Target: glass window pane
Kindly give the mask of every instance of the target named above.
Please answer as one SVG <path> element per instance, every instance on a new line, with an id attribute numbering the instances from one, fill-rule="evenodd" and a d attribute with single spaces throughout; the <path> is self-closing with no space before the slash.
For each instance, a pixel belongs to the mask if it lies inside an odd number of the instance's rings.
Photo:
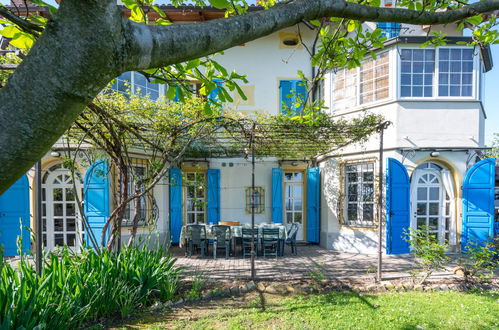
<path id="1" fill-rule="evenodd" d="M 418 187 L 417 190 L 417 196 L 418 200 L 427 200 L 427 188 L 423 187 Z"/>
<path id="2" fill-rule="evenodd" d="M 364 172 L 363 175 L 363 181 L 366 182 L 372 182 L 374 180 L 374 176 L 373 172 Z"/>
<path id="3" fill-rule="evenodd" d="M 472 87 L 470 86 L 463 86 L 462 89 L 461 96 L 472 96 Z"/>
<path id="4" fill-rule="evenodd" d="M 401 65 L 401 72 L 404 73 L 410 73 L 412 72 L 411 67 L 411 62 L 402 62 Z"/>
<path id="5" fill-rule="evenodd" d="M 294 213 L 294 222 L 298 223 L 302 223 L 302 213 L 300 212 L 296 212 L 298 213 Z"/>
<path id="6" fill-rule="evenodd" d="M 429 226 L 430 230 L 437 230 L 438 228 L 438 219 L 440 218 L 436 217 L 430 217 L 429 220 Z"/>
<path id="7" fill-rule="evenodd" d="M 359 174 L 355 173 L 348 173 L 347 178 L 349 183 L 350 182 L 357 182 L 357 175 Z"/>
<path id="8" fill-rule="evenodd" d="M 53 200 L 56 201 L 62 201 L 63 199 L 63 197 L 62 188 L 54 188 L 53 191 Z"/>
<path id="9" fill-rule="evenodd" d="M 417 220 L 417 229 L 421 229 L 424 226 L 426 226 L 426 218 L 422 217 L 418 217 Z"/>
<path id="10" fill-rule="evenodd" d="M 423 70 L 424 66 L 423 62 L 413 62 L 413 73 L 423 73 L 424 69 Z"/>
<path id="11" fill-rule="evenodd" d="M 440 61 L 439 64 L 439 72 L 444 73 L 448 73 L 449 71 L 449 62 L 445 61 Z"/>
<path id="12" fill-rule="evenodd" d="M 66 197 L 66 201 L 74 201 L 75 199 L 74 191 L 73 188 L 67 188 L 65 189 Z"/>
<path id="13" fill-rule="evenodd" d="M 285 180 L 291 181 L 293 177 L 293 173 L 286 173 L 284 174 Z"/>
<path id="14" fill-rule="evenodd" d="M 448 85 L 440 85 L 439 88 L 439 96 L 449 96 L 449 89 Z"/>
<path id="15" fill-rule="evenodd" d="M 67 246 L 71 246 L 74 247 L 76 242 L 76 235 L 74 234 L 67 234 L 66 239 L 66 244 Z"/>
<path id="16" fill-rule="evenodd" d="M 451 85 L 450 88 L 450 90 L 449 95 L 452 96 L 460 96 L 460 92 L 461 90 L 460 86 L 455 86 Z"/>
<path id="17" fill-rule="evenodd" d="M 368 221 L 373 222 L 374 220 L 373 204 L 364 204 L 363 207 L 363 221 Z"/>
<path id="18" fill-rule="evenodd" d="M 432 97 L 433 89 L 431 86 L 429 87 L 424 87 L 424 97 Z"/>
<path id="19" fill-rule="evenodd" d="M 423 61 L 424 57 L 424 50 L 417 49 L 419 50 L 413 50 L 413 61 Z"/>
<path id="20" fill-rule="evenodd" d="M 67 203 L 66 206 L 66 216 L 75 216 L 76 209 L 76 205 L 73 203 Z"/>
<path id="21" fill-rule="evenodd" d="M 454 62 L 450 62 L 450 72 L 461 72 L 461 62 L 456 62 L 452 61 Z"/>
<path id="22" fill-rule="evenodd" d="M 64 234 L 55 234 L 54 236 L 54 240 L 55 246 L 64 246 Z"/>
<path id="23" fill-rule="evenodd" d="M 401 77 L 401 84 L 403 85 L 407 85 L 411 84 L 411 75 L 409 74 L 402 74 Z"/>
<path id="24" fill-rule="evenodd" d="M 466 62 L 463 62 L 462 67 L 463 68 L 463 72 L 472 72 L 473 70 L 473 62 L 468 61 L 464 61 Z"/>
<path id="25" fill-rule="evenodd" d="M 426 211 L 427 203 L 417 203 L 417 209 L 416 211 L 417 215 L 426 215 L 427 213 Z"/>
<path id="26" fill-rule="evenodd" d="M 348 215 L 347 217 L 349 221 L 357 221 L 357 205 L 355 204 L 348 204 Z"/>
<path id="27" fill-rule="evenodd" d="M 429 190 L 429 200 L 439 200 L 440 190 L 438 187 L 430 187 Z"/>
<path id="28" fill-rule="evenodd" d="M 441 59 L 448 60 L 449 58 L 449 49 L 440 49 L 439 54 L 439 58 Z"/>
<path id="29" fill-rule="evenodd" d="M 66 231 L 75 231 L 76 229 L 76 220 L 73 218 L 69 218 L 67 219 L 66 220 Z"/>
<path id="30" fill-rule="evenodd" d="M 303 174 L 301 172 L 297 172 L 295 173 L 294 174 L 294 180 L 297 181 L 303 181 Z"/>
<path id="31" fill-rule="evenodd" d="M 451 49 L 450 52 L 450 59 L 453 60 L 461 60 L 461 53 L 462 53 L 461 49 Z"/>
<path id="32" fill-rule="evenodd" d="M 197 222 L 200 223 L 205 223 L 205 217 L 204 213 L 198 213 L 197 216 Z"/>
<path id="33" fill-rule="evenodd" d="M 423 85 L 423 76 L 424 78 L 423 74 L 414 74 L 413 77 L 413 85 Z"/>
<path id="34" fill-rule="evenodd" d="M 412 88 L 412 96 L 417 97 L 422 97 L 423 95 L 423 88 L 421 87 L 416 86 Z"/>
<path id="35" fill-rule="evenodd" d="M 302 201 L 300 200 L 295 200 L 294 203 L 294 210 L 297 211 L 302 211 Z"/>
<path id="36" fill-rule="evenodd" d="M 409 86 L 401 86 L 401 97 L 410 97 L 411 95 L 411 87 Z"/>
<path id="37" fill-rule="evenodd" d="M 363 185 L 363 197 L 362 195 L 363 201 L 372 201 L 374 198 L 374 189 L 373 184 L 367 184 Z"/>
<path id="38" fill-rule="evenodd" d="M 295 199 L 297 198 L 301 199 L 303 195 L 303 190 L 302 186 L 295 185 L 293 188 L 293 196 Z"/>
<path id="39" fill-rule="evenodd" d="M 459 85 L 461 82 L 461 74 L 457 74 L 454 73 L 450 74 L 450 84 L 457 85 Z"/>
<path id="40" fill-rule="evenodd" d="M 63 216 L 63 204 L 58 203 L 54 203 L 56 204 L 53 204 L 53 215 L 56 216 Z"/>
<path id="41" fill-rule="evenodd" d="M 408 61 L 412 60 L 412 50 L 406 49 L 404 49 L 400 51 L 401 60 L 408 60 Z"/>
<path id="42" fill-rule="evenodd" d="M 429 203 L 429 215 L 438 215 L 439 213 L 439 208 L 440 204 L 438 203 Z"/>
<path id="43" fill-rule="evenodd" d="M 59 232 L 64 231 L 64 219 L 62 218 L 54 218 L 54 231 Z"/>

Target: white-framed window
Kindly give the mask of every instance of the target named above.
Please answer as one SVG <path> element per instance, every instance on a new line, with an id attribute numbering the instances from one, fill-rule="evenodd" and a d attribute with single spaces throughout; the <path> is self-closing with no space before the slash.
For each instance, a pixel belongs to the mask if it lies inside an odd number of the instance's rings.
<path id="1" fill-rule="evenodd" d="M 400 89 L 401 97 L 433 97 L 433 80 L 435 68 L 435 49 L 402 49 L 400 53 L 401 66 L 400 67 L 401 76 Z"/>
<path id="2" fill-rule="evenodd" d="M 206 172 L 202 171 L 197 171 L 195 172 L 184 172 L 185 192 L 185 224 L 202 224 L 206 223 Z"/>
<path id="3" fill-rule="evenodd" d="M 345 164 L 345 202 L 346 206 L 345 215 L 345 224 L 351 226 L 356 226 L 371 227 L 375 225 L 374 208 L 375 195 L 374 184 L 375 177 L 374 174 L 374 162 L 364 162 L 366 163 Z"/>
<path id="4" fill-rule="evenodd" d="M 472 48 L 468 47 L 460 47 L 450 46 L 448 47 L 441 47 L 424 49 L 416 48 L 403 48 L 399 49 L 400 61 L 400 87 L 399 92 L 400 98 L 473 98 L 480 97 L 476 87 L 478 74 L 474 74 L 480 66 Z"/>
<path id="5" fill-rule="evenodd" d="M 290 224 L 294 223 L 303 224 L 303 209 L 304 195 L 303 172 L 297 171 L 298 172 L 284 171 L 284 206 L 285 204 L 284 212 L 286 224 Z"/>
<path id="6" fill-rule="evenodd" d="M 376 59 L 369 58 L 365 60 L 359 68 L 347 69 L 339 69 L 332 77 L 332 110 L 343 110 L 370 103 L 383 100 L 389 98 L 390 94 L 390 60 L 389 52 L 384 52 L 377 55 Z"/>
<path id="7" fill-rule="evenodd" d="M 439 65 L 438 63 L 439 72 L 438 95 L 444 97 L 448 96 L 455 97 L 473 97 L 473 72 L 474 68 L 473 57 L 473 49 L 466 49 L 439 49 Z"/>
<path id="8" fill-rule="evenodd" d="M 147 194 L 144 194 L 136 200 L 133 200 L 126 206 L 122 224 L 122 226 L 132 226 L 135 215 L 137 214 L 138 218 L 138 226 L 145 226 L 148 222 L 148 201 Z M 130 168 L 128 175 L 128 184 L 127 188 L 129 197 L 135 194 L 137 189 L 137 184 L 141 192 L 143 192 L 145 185 L 143 181 L 146 176 L 146 167 L 138 165 Z"/>
<path id="9" fill-rule="evenodd" d="M 389 97 L 389 57 L 387 52 L 381 54 L 374 60 L 369 60 L 364 62 L 360 69 L 360 104 L 363 104 L 381 100 Z"/>
<path id="10" fill-rule="evenodd" d="M 134 95 L 139 95 L 146 96 L 153 100 L 156 100 L 161 97 L 165 96 L 165 89 L 167 86 L 163 84 L 152 83 L 148 81 L 148 79 L 140 73 L 132 71 L 133 72 L 126 72 L 117 77 L 112 85 L 111 89 L 119 92 L 126 95 L 130 93 Z"/>

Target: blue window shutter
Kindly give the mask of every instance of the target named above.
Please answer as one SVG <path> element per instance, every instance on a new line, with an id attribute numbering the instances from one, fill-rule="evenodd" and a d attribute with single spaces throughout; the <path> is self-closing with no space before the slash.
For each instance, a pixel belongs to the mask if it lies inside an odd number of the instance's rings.
<path id="1" fill-rule="evenodd" d="M 318 167 L 307 169 L 307 172 L 307 230 L 307 241 L 315 243 L 319 243 L 320 237 L 320 187 L 321 183 L 320 176 L 320 168 Z"/>
<path id="2" fill-rule="evenodd" d="M 179 243 L 182 224 L 182 173 L 181 169 L 177 168 L 171 168 L 170 171 L 169 203 L 170 227 L 170 232 L 172 243 Z"/>
<path id="3" fill-rule="evenodd" d="M 30 224 L 29 182 L 26 175 L 24 175 L 0 196 L 0 247 L 3 246 L 4 250 L 4 256 L 9 257 L 18 255 L 17 242 L 18 237 L 22 235 L 22 253 L 26 253 L 30 248 L 30 234 L 29 230 Z M 22 222 L 22 230 L 20 227 L 20 218 Z"/>
<path id="4" fill-rule="evenodd" d="M 110 214 L 110 209 L 108 167 L 108 163 L 105 159 L 101 159 L 92 164 L 85 174 L 84 185 L 84 212 L 91 230 L 96 238 L 97 244 L 100 244 L 102 237 L 102 230 Z M 90 247 L 94 247 L 87 233 L 86 238 L 86 244 Z M 105 238 L 105 243 L 109 237 L 109 226 Z"/>
<path id="5" fill-rule="evenodd" d="M 220 220 L 220 169 L 207 169 L 207 179 L 208 191 L 207 195 L 208 199 L 208 208 L 207 206 L 208 223 L 218 224 Z"/>
<path id="6" fill-rule="evenodd" d="M 471 241 L 483 241 L 488 239 L 494 235 L 494 196 L 495 174 L 495 158 L 488 158 L 473 165 L 467 172 L 463 181 L 463 215 L 461 249 L 465 250 L 466 245 Z"/>
<path id="7" fill-rule="evenodd" d="M 390 39 L 399 36 L 401 27 L 400 23 L 390 22 L 381 22 L 377 23 L 377 28 L 380 28 L 382 31 L 382 36 L 384 36 L 388 39 Z"/>
<path id="8" fill-rule="evenodd" d="M 410 223 L 410 180 L 406 169 L 402 163 L 392 158 L 387 158 L 386 185 L 386 248 L 387 254 L 402 254 L 410 252 L 409 243 L 404 240 L 406 233 L 409 229 Z"/>
<path id="9" fill-rule="evenodd" d="M 282 207 L 283 199 L 282 190 L 283 170 L 280 168 L 273 168 L 272 171 L 272 223 L 282 223 L 282 215 L 283 211 Z"/>
<path id="10" fill-rule="evenodd" d="M 300 80 L 296 80 L 295 82 L 294 80 L 294 89 L 296 93 L 297 99 L 295 97 L 295 103 L 298 102 L 302 103 L 306 101 L 307 95 L 307 90 L 306 86 L 304 82 Z M 294 115 L 300 115 L 302 112 L 304 107 L 301 103 L 300 107 L 292 109 L 294 110 Z"/>
<path id="11" fill-rule="evenodd" d="M 287 113 L 288 110 L 291 109 L 293 102 L 292 98 L 291 91 L 293 87 L 293 81 L 289 80 L 282 80 L 281 79 L 279 88 L 280 90 L 280 113 Z"/>
<path id="12" fill-rule="evenodd" d="M 219 79 L 213 79 L 213 81 L 217 86 L 217 87 L 210 92 L 208 96 L 208 100 L 213 101 L 219 103 L 220 101 L 219 92 L 220 94 L 220 88 L 219 86 L 223 86 L 223 80 Z"/>

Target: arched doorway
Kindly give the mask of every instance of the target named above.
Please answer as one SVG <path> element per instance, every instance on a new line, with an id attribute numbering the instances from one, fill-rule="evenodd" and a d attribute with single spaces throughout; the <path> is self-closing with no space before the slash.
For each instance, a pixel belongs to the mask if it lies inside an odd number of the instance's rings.
<path id="1" fill-rule="evenodd" d="M 442 165 L 432 162 L 425 162 L 418 166 L 412 174 L 411 183 L 411 228 L 418 228 L 427 227 L 429 234 L 437 238 L 440 243 L 449 243 L 451 246 L 456 244 L 455 239 L 456 235 L 454 210 L 455 195 L 453 179 L 449 170 Z"/>
<path id="2" fill-rule="evenodd" d="M 77 174 L 76 192 L 74 188 L 73 181 L 70 171 L 61 164 L 57 164 L 47 169 L 43 177 L 42 184 L 42 222 L 43 244 L 46 250 L 51 250 L 58 247 L 67 246 L 76 251 L 82 246 L 83 233 L 81 219 L 78 206 L 77 207 L 76 193 L 81 197 L 81 176 Z"/>

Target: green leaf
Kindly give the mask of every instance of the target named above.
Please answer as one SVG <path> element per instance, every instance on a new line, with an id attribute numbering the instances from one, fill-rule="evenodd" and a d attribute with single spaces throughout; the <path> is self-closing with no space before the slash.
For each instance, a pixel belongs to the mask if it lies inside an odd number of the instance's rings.
<path id="1" fill-rule="evenodd" d="M 321 22 L 318 20 L 312 20 L 308 22 L 312 23 L 311 24 L 318 27 L 321 26 Z"/>
<path id="2" fill-rule="evenodd" d="M 227 0 L 209 0 L 210 4 L 214 7 L 218 9 L 227 9 L 230 5 L 229 1 Z"/>
<path id="3" fill-rule="evenodd" d="M 173 100 L 174 100 L 176 95 L 177 87 L 173 85 L 170 85 L 168 88 L 166 95 L 168 99 Z"/>
<path id="4" fill-rule="evenodd" d="M 477 15 L 466 19 L 467 22 L 473 25 L 477 25 L 483 22 L 483 17 L 481 15 Z"/>
<path id="5" fill-rule="evenodd" d="M 354 31 L 356 27 L 356 22 L 352 20 L 351 19 L 348 23 L 347 28 L 347 30 L 349 33 Z"/>
<path id="6" fill-rule="evenodd" d="M 15 34 L 20 33 L 21 31 L 20 29 L 15 26 L 8 26 L 1 30 L 0 29 L 0 34 L 7 38 L 13 38 Z"/>

